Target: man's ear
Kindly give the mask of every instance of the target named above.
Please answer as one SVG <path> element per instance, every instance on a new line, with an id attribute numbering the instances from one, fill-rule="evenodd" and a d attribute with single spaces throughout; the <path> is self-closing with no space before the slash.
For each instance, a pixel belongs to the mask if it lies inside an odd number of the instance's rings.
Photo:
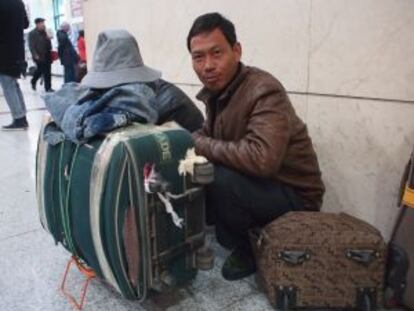
<path id="1" fill-rule="evenodd" d="M 232 49 L 235 54 L 238 59 L 236 60 L 240 61 L 242 54 L 242 48 L 240 43 L 238 42 L 237 42 L 233 45 Z"/>

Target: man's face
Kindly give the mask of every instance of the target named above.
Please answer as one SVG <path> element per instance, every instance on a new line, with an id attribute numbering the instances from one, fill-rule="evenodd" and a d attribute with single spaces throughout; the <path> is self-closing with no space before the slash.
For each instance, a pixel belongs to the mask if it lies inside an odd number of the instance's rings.
<path id="1" fill-rule="evenodd" d="M 223 90 L 233 78 L 236 74 L 241 56 L 241 47 L 239 43 L 235 43 L 233 48 L 229 43 L 220 29 L 217 28 L 210 32 L 201 33 L 193 37 L 190 42 L 190 48 L 192 59 L 193 68 L 204 86 L 211 91 L 216 92 Z"/>
<path id="2" fill-rule="evenodd" d="M 45 22 L 40 22 L 36 24 L 37 29 L 42 31 L 46 29 L 45 24 Z"/>
<path id="3" fill-rule="evenodd" d="M 70 30 L 70 25 L 69 24 L 65 24 L 64 26 L 63 24 L 62 30 L 63 28 L 63 32 L 64 30 L 67 34 Z"/>

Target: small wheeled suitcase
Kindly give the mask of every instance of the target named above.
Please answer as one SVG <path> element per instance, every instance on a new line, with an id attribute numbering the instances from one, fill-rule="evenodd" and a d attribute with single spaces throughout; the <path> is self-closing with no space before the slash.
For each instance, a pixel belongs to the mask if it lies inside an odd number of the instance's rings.
<path id="1" fill-rule="evenodd" d="M 414 310 L 414 149 L 410 160 L 407 165 L 402 179 L 400 201 L 400 211 L 392 235 L 389 246 L 389 251 L 386 284 L 387 282 L 387 297 L 391 306 L 402 306 L 410 310 Z"/>
<path id="2" fill-rule="evenodd" d="M 288 310 L 296 308 L 321 308 L 331 310 L 337 308 L 368 310 L 375 310 L 382 302 L 382 297 L 386 246 L 380 232 L 370 225 L 358 219 L 344 213 L 338 214 L 315 212 L 289 212 L 261 229 L 249 232 L 258 268 L 257 280 L 259 284 L 265 291 L 272 305 L 281 310 Z"/>
<path id="3" fill-rule="evenodd" d="M 211 164 L 207 163 L 197 166 L 201 174 L 201 179 L 197 180 L 196 171 L 192 177 L 179 174 L 179 164 L 193 144 L 190 133 L 177 126 L 159 126 L 136 124 L 107 134 L 79 146 L 67 140 L 51 146 L 44 139 L 45 126 L 41 131 L 37 151 L 37 194 L 40 218 L 43 226 L 53 237 L 56 243 L 61 243 L 76 259 L 128 299 L 144 300 L 150 289 L 162 290 L 172 286 L 178 286 L 192 279 L 197 273 L 197 252 L 204 244 L 205 235 L 204 222 L 204 184 L 212 180 L 213 173 Z"/>

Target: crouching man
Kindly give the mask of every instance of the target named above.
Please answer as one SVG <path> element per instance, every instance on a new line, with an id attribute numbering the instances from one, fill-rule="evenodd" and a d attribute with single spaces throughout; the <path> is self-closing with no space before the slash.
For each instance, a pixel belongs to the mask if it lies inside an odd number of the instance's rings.
<path id="1" fill-rule="evenodd" d="M 223 277 L 228 280 L 236 280 L 254 273 L 256 268 L 248 238 L 248 230 L 253 227 L 263 226 L 287 212 L 300 210 L 317 211 L 321 207 L 324 188 L 316 154 L 304 122 L 297 116 L 284 88 L 278 80 L 270 74 L 257 68 L 247 66 L 241 63 L 242 48 L 237 39 L 234 26 L 231 22 L 218 13 L 210 13 L 198 17 L 194 22 L 187 38 L 187 46 L 192 58 L 193 67 L 204 87 L 196 97 L 206 104 L 207 118 L 202 129 L 193 133 L 197 154 L 204 156 L 215 165 L 215 181 L 207 190 L 207 223 L 215 225 L 216 236 L 219 243 L 232 251 L 222 267 Z"/>

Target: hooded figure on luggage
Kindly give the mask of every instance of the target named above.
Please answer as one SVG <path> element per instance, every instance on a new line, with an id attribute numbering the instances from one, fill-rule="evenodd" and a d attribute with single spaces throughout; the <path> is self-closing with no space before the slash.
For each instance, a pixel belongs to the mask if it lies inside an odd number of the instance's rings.
<path id="1" fill-rule="evenodd" d="M 122 29 L 105 30 L 99 34 L 93 59 L 92 67 L 82 81 L 82 85 L 96 89 L 106 89 L 129 83 L 144 83 L 154 91 L 155 97 L 151 99 L 151 104 L 157 111 L 159 115 L 157 122 L 158 125 L 169 121 L 174 121 L 184 128 L 191 132 L 201 128 L 204 119 L 200 111 L 191 100 L 183 91 L 173 84 L 161 79 L 161 72 L 151 68 L 145 65 L 137 42 L 133 36 L 127 31 Z"/>

